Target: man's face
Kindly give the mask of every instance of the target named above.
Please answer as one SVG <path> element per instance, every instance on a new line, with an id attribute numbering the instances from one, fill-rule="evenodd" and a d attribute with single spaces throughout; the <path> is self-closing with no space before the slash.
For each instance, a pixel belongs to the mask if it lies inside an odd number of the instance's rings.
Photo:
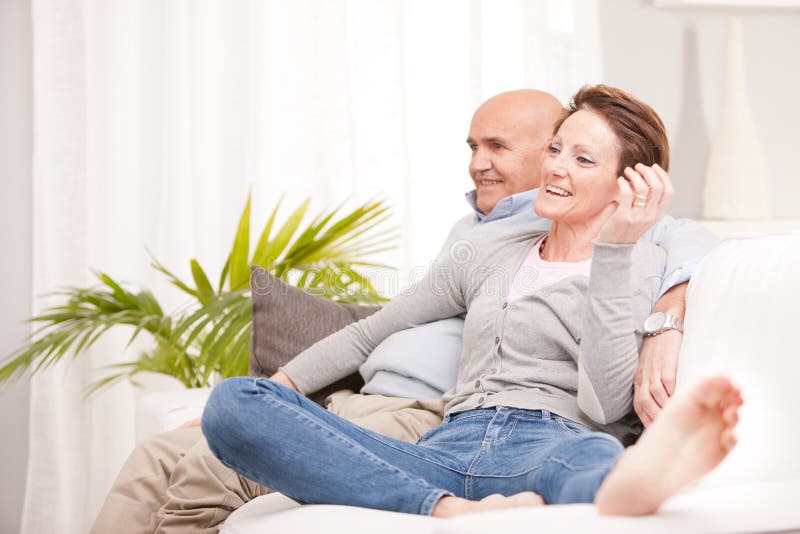
<path id="1" fill-rule="evenodd" d="M 472 153 L 469 168 L 470 175 L 476 188 L 478 209 L 486 215 L 492 211 L 499 200 L 510 195 L 533 189 L 539 186 L 542 162 L 551 133 L 552 121 L 547 128 L 540 126 L 541 120 L 531 116 L 530 107 L 506 101 L 492 99 L 480 107 L 476 112 L 471 123 L 467 141 Z"/>

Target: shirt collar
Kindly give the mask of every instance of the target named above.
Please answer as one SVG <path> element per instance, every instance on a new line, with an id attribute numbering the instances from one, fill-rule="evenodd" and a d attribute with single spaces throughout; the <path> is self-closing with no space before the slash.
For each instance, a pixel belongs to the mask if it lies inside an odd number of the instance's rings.
<path id="1" fill-rule="evenodd" d="M 477 195 L 476 190 L 469 191 L 465 195 L 467 201 L 475 212 L 476 222 L 489 222 L 518 214 L 524 211 L 533 210 L 533 206 L 538 195 L 539 188 L 530 190 L 505 197 L 499 201 L 488 215 L 483 213 L 478 209 L 476 199 Z"/>

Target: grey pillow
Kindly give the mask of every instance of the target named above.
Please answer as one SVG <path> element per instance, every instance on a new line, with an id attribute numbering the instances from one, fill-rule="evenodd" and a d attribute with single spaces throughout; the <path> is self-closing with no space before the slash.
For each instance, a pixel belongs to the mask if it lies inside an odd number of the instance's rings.
<path id="1" fill-rule="evenodd" d="M 251 270 L 250 284 L 252 296 L 252 326 L 250 360 L 250 375 L 269 377 L 303 350 L 332 333 L 379 310 L 380 306 L 369 306 L 341 304 L 309 294 L 298 288 L 288 285 L 261 267 L 253 266 Z M 355 373 L 309 396 L 313 400 L 321 404 L 327 394 L 344 389 L 358 391 L 364 385 L 359 373 Z"/>

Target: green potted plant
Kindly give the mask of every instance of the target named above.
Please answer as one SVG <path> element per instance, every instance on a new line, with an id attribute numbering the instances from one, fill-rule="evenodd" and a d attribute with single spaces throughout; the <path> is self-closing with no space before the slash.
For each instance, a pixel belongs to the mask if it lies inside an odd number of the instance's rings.
<path id="1" fill-rule="evenodd" d="M 135 380 L 137 373 L 148 372 L 165 374 L 176 378 L 188 388 L 206 387 L 223 378 L 247 374 L 251 320 L 249 281 L 251 265 L 258 265 L 285 281 L 312 293 L 339 302 L 376 304 L 385 301 L 376 291 L 370 280 L 358 271 L 359 267 L 387 267 L 364 260 L 375 253 L 396 248 L 397 227 L 383 228 L 391 213 L 383 200 L 369 201 L 348 212 L 343 212 L 343 204 L 316 214 L 302 229 L 310 203 L 308 198 L 296 208 L 279 228 L 273 228 L 282 199 L 276 204 L 251 253 L 250 238 L 250 200 L 249 196 L 235 234 L 232 247 L 215 287 L 197 260 L 190 259 L 192 282 L 184 282 L 151 255 L 152 266 L 189 297 L 189 305 L 167 314 L 151 291 L 120 283 L 106 273 L 93 272 L 100 283 L 91 287 L 70 287 L 53 292 L 63 300 L 28 320 L 39 325 L 28 343 L 0 362 L 0 383 L 50 366 L 68 354 L 78 358 L 109 330 L 125 327 L 133 329 L 127 345 L 143 333 L 151 338 L 153 344 L 133 361 L 104 367 L 105 375 L 86 389 L 87 396 L 121 379 Z"/>

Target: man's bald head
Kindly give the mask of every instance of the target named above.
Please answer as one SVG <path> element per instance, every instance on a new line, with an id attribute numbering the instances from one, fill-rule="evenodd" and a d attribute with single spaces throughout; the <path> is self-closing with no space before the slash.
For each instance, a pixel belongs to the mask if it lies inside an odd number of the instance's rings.
<path id="1" fill-rule="evenodd" d="M 504 120 L 511 124 L 519 122 L 521 127 L 526 129 L 529 134 L 536 136 L 546 135 L 549 139 L 552 135 L 552 129 L 564 108 L 560 102 L 551 94 L 543 91 L 532 89 L 522 89 L 498 94 L 490 98 L 478 107 L 473 117 L 473 121 L 477 118 L 493 117 L 498 120 Z"/>
<path id="2" fill-rule="evenodd" d="M 555 97 L 546 92 L 530 89 L 524 89 L 499 94 L 484 102 L 476 111 L 471 122 L 468 143 L 472 151 L 472 156 L 469 170 L 477 191 L 478 208 L 487 215 L 501 198 L 535 188 L 539 186 L 541 165 L 547 144 L 552 136 L 554 123 L 559 119 L 563 107 Z"/>

